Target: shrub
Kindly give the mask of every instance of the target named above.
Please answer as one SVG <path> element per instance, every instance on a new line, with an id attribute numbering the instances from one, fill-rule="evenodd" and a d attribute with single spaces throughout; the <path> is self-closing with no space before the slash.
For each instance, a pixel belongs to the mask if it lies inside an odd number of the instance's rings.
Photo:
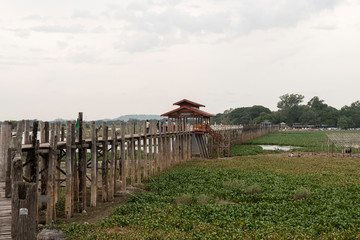
<path id="1" fill-rule="evenodd" d="M 296 190 L 293 198 L 295 199 L 293 200 L 309 200 L 311 198 L 311 194 L 310 190 L 309 190 L 305 188 L 301 188 Z"/>

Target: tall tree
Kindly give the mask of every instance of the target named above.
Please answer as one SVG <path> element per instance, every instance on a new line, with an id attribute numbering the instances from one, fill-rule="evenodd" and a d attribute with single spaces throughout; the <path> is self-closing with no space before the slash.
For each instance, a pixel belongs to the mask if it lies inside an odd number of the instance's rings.
<path id="1" fill-rule="evenodd" d="M 281 96 L 280 95 L 280 100 L 277 105 L 277 107 L 281 110 L 286 110 L 294 107 L 299 105 L 299 104 L 303 102 L 304 96 L 299 94 L 286 94 Z"/>
<path id="2" fill-rule="evenodd" d="M 287 124 L 291 125 L 297 122 L 299 122 L 299 119 L 301 115 L 303 109 L 301 105 L 299 104 L 303 102 L 304 96 L 299 94 L 287 94 L 280 96 L 280 100 L 277 105 L 277 106 L 280 110 L 280 112 L 283 116 L 287 123 Z"/>

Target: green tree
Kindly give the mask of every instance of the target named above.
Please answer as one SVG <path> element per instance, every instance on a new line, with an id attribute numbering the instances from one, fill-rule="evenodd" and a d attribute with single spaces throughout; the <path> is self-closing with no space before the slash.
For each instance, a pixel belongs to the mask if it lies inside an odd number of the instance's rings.
<path id="1" fill-rule="evenodd" d="M 310 108 L 314 110 L 318 110 L 318 111 L 323 109 L 327 107 L 328 107 L 328 105 L 324 103 L 324 100 L 320 100 L 318 96 L 316 96 L 312 98 L 307 104 Z"/>
<path id="2" fill-rule="evenodd" d="M 353 128 L 355 125 L 351 118 L 350 118 L 346 116 L 340 116 L 338 120 L 338 126 L 341 128 L 347 129 L 348 128 Z"/>
<path id="3" fill-rule="evenodd" d="M 280 100 L 276 106 L 280 109 L 280 113 L 284 116 L 283 117 L 289 126 L 299 121 L 301 115 L 303 110 L 304 110 L 303 106 L 300 106 L 300 103 L 302 103 L 304 98 L 304 96 L 299 94 L 287 94 L 280 96 Z"/>
<path id="4" fill-rule="evenodd" d="M 277 104 L 277 107 L 281 110 L 285 110 L 290 109 L 294 107 L 299 105 L 299 104 L 303 102 L 304 96 L 299 94 L 287 94 L 280 96 L 280 100 Z"/>
<path id="5" fill-rule="evenodd" d="M 356 101 L 349 106 L 345 106 L 341 108 L 340 113 L 340 117 L 343 116 L 345 116 L 350 119 L 350 120 L 353 124 L 353 127 L 360 127 L 360 101 Z"/>
<path id="6" fill-rule="evenodd" d="M 304 106 L 301 114 L 299 120 L 300 123 L 307 125 L 320 125 L 320 119 L 319 115 L 316 110 L 308 106 Z"/>

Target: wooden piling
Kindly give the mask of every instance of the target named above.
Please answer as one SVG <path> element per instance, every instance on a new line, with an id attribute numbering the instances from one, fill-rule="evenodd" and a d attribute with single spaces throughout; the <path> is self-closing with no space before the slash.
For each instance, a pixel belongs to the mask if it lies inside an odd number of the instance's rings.
<path id="1" fill-rule="evenodd" d="M 79 190 L 77 165 L 76 154 L 76 127 L 74 123 L 72 123 L 71 126 L 71 149 L 72 147 L 71 154 L 71 167 L 73 175 L 73 176 L 71 179 L 72 182 L 71 182 L 73 190 L 72 193 L 72 204 L 71 211 L 72 211 L 71 215 L 73 215 L 75 210 L 75 201 L 76 203 L 79 199 Z"/>
<path id="2" fill-rule="evenodd" d="M 154 124 L 152 121 L 149 126 L 149 134 L 150 134 L 148 138 L 149 146 L 149 155 L 148 159 L 149 167 L 149 175 L 150 177 L 153 176 L 154 173 L 153 168 L 153 132 Z M 148 134 L 147 132 L 146 134 Z"/>
<path id="3" fill-rule="evenodd" d="M 91 193 L 90 206 L 92 207 L 96 207 L 97 205 L 97 179 L 97 165 L 98 167 L 97 158 L 97 133 L 95 121 L 92 121 L 91 124 Z"/>
<path id="4" fill-rule="evenodd" d="M 47 191 L 47 195 L 51 198 L 47 204 L 46 213 L 46 224 L 48 225 L 51 223 L 56 221 L 55 197 L 55 173 L 56 169 L 57 151 L 57 138 L 55 135 L 55 125 L 51 123 L 51 129 L 50 146 L 49 153 L 48 172 Z"/>
<path id="5" fill-rule="evenodd" d="M 107 127 L 105 122 L 103 122 L 102 125 L 103 134 L 102 135 L 103 154 L 102 163 L 102 200 L 103 202 L 107 202 L 109 198 L 108 197 L 108 127 Z"/>
<path id="6" fill-rule="evenodd" d="M 57 159 L 56 161 L 56 165 L 55 182 L 55 203 L 57 203 L 59 199 L 60 195 L 60 180 L 61 182 L 60 175 L 60 170 L 58 169 L 61 169 L 61 154 L 59 154 Z M 55 125 L 55 133 L 57 141 L 58 143 L 60 140 L 60 126 L 61 128 L 60 122 L 56 122 Z"/>
<path id="7" fill-rule="evenodd" d="M 87 196 L 86 191 L 87 191 L 86 184 L 87 154 L 87 150 L 85 146 L 84 136 L 83 117 L 83 113 L 79 111 L 78 120 L 77 118 L 78 132 L 78 141 L 79 145 L 78 156 L 78 167 L 79 189 L 79 197 L 78 208 L 78 212 L 81 213 L 85 210 L 86 210 L 86 200 Z"/>
<path id="8" fill-rule="evenodd" d="M 120 123 L 121 139 L 121 144 L 120 148 L 121 154 L 121 171 L 122 191 L 126 191 L 126 178 L 127 176 L 126 172 L 127 166 L 125 156 L 125 129 L 124 122 L 122 122 Z"/>
<path id="9" fill-rule="evenodd" d="M 142 158 L 141 153 L 142 153 L 141 142 L 142 139 L 141 134 L 141 124 L 139 120 L 137 123 L 138 140 L 137 141 L 137 156 L 136 173 L 137 177 L 136 175 L 137 182 L 138 184 L 141 183 L 142 173 L 143 170 L 144 172 L 144 179 L 145 177 L 145 161 L 140 158 Z M 144 157 L 145 160 L 145 155 Z M 145 152 L 143 153 L 145 154 Z"/>
<path id="10" fill-rule="evenodd" d="M 65 217 L 67 218 L 71 218 L 73 213 L 72 207 L 73 205 L 72 200 L 73 202 L 72 196 L 73 186 L 72 181 L 73 183 L 73 172 L 71 159 L 72 153 L 72 129 L 71 125 L 72 125 L 71 121 L 67 121 L 66 126 L 66 135 L 67 133 L 66 140 L 66 158 L 65 162 L 66 176 L 66 190 L 65 195 L 66 193 L 65 200 Z"/>
<path id="11" fill-rule="evenodd" d="M 11 231 L 12 239 L 17 240 L 30 240 L 35 239 L 37 224 L 37 184 L 33 183 L 28 183 L 22 182 L 23 175 L 22 173 L 23 171 L 21 157 L 16 157 L 12 163 L 13 165 L 12 170 L 13 168 L 12 179 L 13 191 L 11 204 L 12 206 L 12 216 Z"/>
<path id="12" fill-rule="evenodd" d="M 116 127 L 115 123 L 112 123 L 111 132 L 111 141 L 112 139 L 111 146 L 111 157 L 110 164 L 109 189 L 109 200 L 113 200 L 116 189 L 116 181 L 115 177 L 116 173 L 116 169 L 117 143 Z"/>
<path id="13" fill-rule="evenodd" d="M 135 127 L 134 122 L 131 122 L 130 132 L 131 140 L 130 138 L 130 143 L 128 147 L 128 148 L 130 147 L 129 153 L 128 154 L 130 155 L 131 169 L 131 185 L 134 186 L 135 184 L 135 173 L 136 167 L 135 152 L 135 148 L 134 131 Z"/>

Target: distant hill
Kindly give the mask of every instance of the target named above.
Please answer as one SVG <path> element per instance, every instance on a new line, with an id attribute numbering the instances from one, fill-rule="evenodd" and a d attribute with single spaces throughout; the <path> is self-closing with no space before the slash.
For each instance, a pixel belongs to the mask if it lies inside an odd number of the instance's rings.
<path id="1" fill-rule="evenodd" d="M 147 120 L 160 120 L 164 118 L 165 117 L 161 117 L 158 115 L 149 115 L 141 114 L 139 115 L 124 115 L 114 119 L 111 120 L 116 121 L 125 121 L 125 122 L 131 119 L 142 120 L 140 121 Z"/>

